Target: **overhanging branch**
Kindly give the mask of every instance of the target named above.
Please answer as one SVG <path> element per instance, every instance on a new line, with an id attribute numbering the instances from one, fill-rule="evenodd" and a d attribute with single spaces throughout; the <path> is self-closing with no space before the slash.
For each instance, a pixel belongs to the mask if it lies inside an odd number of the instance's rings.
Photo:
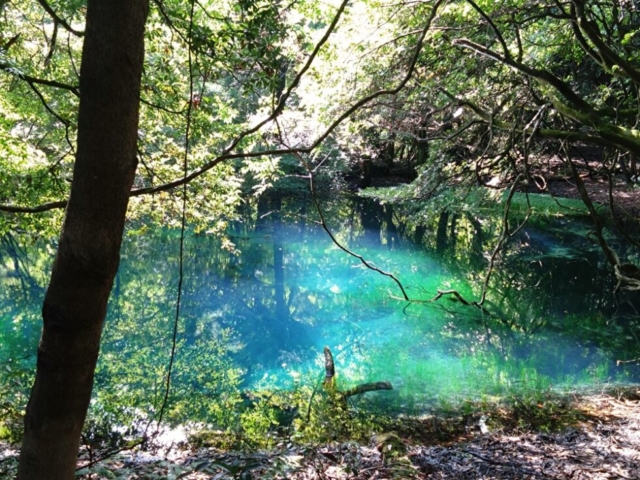
<path id="1" fill-rule="evenodd" d="M 437 0 L 434 5 L 418 40 L 405 75 L 394 88 L 379 90 L 357 101 L 330 124 L 328 128 L 308 146 L 241 153 L 232 152 L 244 138 L 256 132 L 279 115 L 284 107 L 286 100 L 300 80 L 302 76 L 310 67 L 311 63 L 319 51 L 321 46 L 328 40 L 328 35 L 334 28 L 348 1 L 344 0 L 332 23 L 323 37 L 318 43 L 306 63 L 281 98 L 273 112 L 265 119 L 254 126 L 241 133 L 224 149 L 220 155 L 183 177 L 157 186 L 135 189 L 131 190 L 131 196 L 138 196 L 167 191 L 190 182 L 206 173 L 222 162 L 230 159 L 251 158 L 269 155 L 302 154 L 310 153 L 323 143 L 326 139 L 340 124 L 357 110 L 379 97 L 386 95 L 394 95 L 401 91 L 412 77 L 427 34 L 439 8 L 447 0 Z M 11 205 L 0 205 L 0 211 L 15 213 L 34 213 L 66 207 L 65 201 L 52 202 L 33 207 L 27 207 Z"/>
<path id="2" fill-rule="evenodd" d="M 569 85 L 546 70 L 542 70 L 531 67 L 515 60 L 511 57 L 506 57 L 479 44 L 470 40 L 462 38 L 453 40 L 452 44 L 472 50 L 479 54 L 500 62 L 543 83 L 552 87 L 561 94 L 576 107 L 587 112 L 592 112 L 592 106 L 572 90 Z"/>
<path id="3" fill-rule="evenodd" d="M 612 125 L 600 120 L 594 127 L 598 133 L 589 133 L 572 130 L 567 130 L 540 128 L 535 131 L 535 136 L 541 138 L 547 138 L 572 141 L 577 141 L 609 147 L 628 149 L 633 151 L 640 148 L 640 131 Z M 511 122 L 497 120 L 493 114 L 481 108 L 477 105 L 467 100 L 457 99 L 459 105 L 468 108 L 484 121 L 501 130 L 525 133 L 525 129 Z M 580 122 L 579 111 L 572 109 L 554 97 L 553 107 L 560 113 Z"/>

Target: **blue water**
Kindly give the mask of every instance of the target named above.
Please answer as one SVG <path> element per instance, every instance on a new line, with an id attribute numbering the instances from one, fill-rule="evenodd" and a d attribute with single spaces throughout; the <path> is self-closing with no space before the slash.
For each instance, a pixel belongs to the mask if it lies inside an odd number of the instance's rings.
<path id="1" fill-rule="evenodd" d="M 346 205 L 329 216 L 329 224 L 339 242 L 399 279 L 413 302 L 405 301 L 396 282 L 365 267 L 362 262 L 339 249 L 310 215 L 295 215 L 280 221 L 274 216 L 237 224 L 228 234 L 236 253 L 221 247 L 221 241 L 207 234 L 187 234 L 183 294 L 178 327 L 179 339 L 173 383 L 175 398 L 189 398 L 190 417 L 216 415 L 212 402 L 229 394 L 225 381 L 245 390 L 288 388 L 317 382 L 324 374 L 323 347 L 328 346 L 334 354 L 339 384 L 345 388 L 365 382 L 389 381 L 394 390 L 368 393 L 369 400 L 399 411 L 419 412 L 434 401 L 509 395 L 522 390 L 568 389 L 639 380 L 634 366 L 618 367 L 615 360 L 638 357 L 637 325 L 615 309 L 611 281 L 601 272 L 599 252 L 565 227 L 541 230 L 531 227 L 511 242 L 496 266 L 485 306 L 491 315 L 446 296 L 432 303 L 438 290 L 456 289 L 468 300 L 478 300 L 496 231 L 487 220 L 482 239 L 463 218 L 447 228 L 448 242 L 436 241 L 436 220 L 423 236 L 378 210 L 377 222 Z M 141 236 L 132 227 L 124 242 L 122 261 L 108 315 L 96 383 L 96 399 L 124 402 L 140 408 L 159 405 L 169 357 L 175 315 L 178 262 L 178 232 L 150 228 Z M 39 246 L 24 251 L 23 279 L 16 274 L 11 256 L 4 255 L 1 360 L 25 358 L 26 369 L 32 368 L 39 327 L 39 312 L 51 246 Z"/>

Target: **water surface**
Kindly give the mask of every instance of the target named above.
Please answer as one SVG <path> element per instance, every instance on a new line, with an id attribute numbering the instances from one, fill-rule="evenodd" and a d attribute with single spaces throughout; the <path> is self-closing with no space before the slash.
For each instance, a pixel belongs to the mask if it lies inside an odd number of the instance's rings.
<path id="1" fill-rule="evenodd" d="M 344 201 L 328 205 L 327 221 L 337 240 L 401 282 L 412 302 L 405 301 L 397 285 L 338 248 L 318 224 L 316 214 L 309 206 L 284 205 L 282 215 L 275 209 L 249 213 L 228 232 L 236 254 L 210 234 L 189 232 L 186 239 L 185 268 L 172 396 L 178 417 L 203 420 L 225 416 L 219 403 L 236 389 L 293 388 L 301 383 L 314 384 L 324 375 L 322 350 L 325 345 L 333 350 L 340 384 L 346 388 L 363 382 L 390 381 L 395 390 L 366 394 L 370 401 L 394 410 L 419 413 L 435 402 L 508 395 L 519 392 L 579 388 L 639 380 L 636 366 L 616 366 L 616 362 L 638 356 L 637 323 L 611 293 L 614 284 L 597 249 L 584 235 L 589 225 L 579 220 L 560 219 L 524 229 L 507 244 L 505 253 L 497 257 L 484 312 L 447 295 L 432 303 L 438 291 L 454 289 L 471 302 L 480 298 L 490 254 L 500 229 L 499 215 L 480 218 L 468 215 L 440 214 L 421 227 L 408 224 L 392 209 L 361 201 Z M 121 267 L 114 286 L 97 375 L 94 409 L 112 404 L 152 412 L 161 402 L 175 319 L 178 260 L 178 232 L 150 226 L 131 227 L 124 243 Z M 2 382 L 3 393 L 23 402 L 30 379 L 40 326 L 39 311 L 55 244 L 47 241 L 24 246 L 7 238 L 2 255 L 2 293 L 0 299 L 0 361 L 17 380 Z"/>

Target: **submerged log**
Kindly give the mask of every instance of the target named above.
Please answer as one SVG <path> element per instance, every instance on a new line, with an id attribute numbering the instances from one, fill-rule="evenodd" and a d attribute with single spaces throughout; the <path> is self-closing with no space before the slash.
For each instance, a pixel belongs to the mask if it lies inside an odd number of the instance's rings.
<path id="1" fill-rule="evenodd" d="M 325 388 L 334 386 L 335 378 L 335 367 L 333 357 L 331 352 L 329 348 L 325 346 L 324 348 L 325 364 L 325 378 L 323 384 Z"/>
<path id="2" fill-rule="evenodd" d="M 340 396 L 343 401 L 350 397 L 372 391 L 387 390 L 393 390 L 392 383 L 385 381 L 361 384 L 342 392 L 337 390 L 335 384 L 335 366 L 332 354 L 328 346 L 324 346 L 325 366 L 325 377 L 323 384 L 325 390 Z"/>

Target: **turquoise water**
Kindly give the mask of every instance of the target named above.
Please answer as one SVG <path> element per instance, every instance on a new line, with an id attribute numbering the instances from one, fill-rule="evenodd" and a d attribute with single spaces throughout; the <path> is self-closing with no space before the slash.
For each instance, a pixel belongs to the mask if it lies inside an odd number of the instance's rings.
<path id="1" fill-rule="evenodd" d="M 367 393 L 368 400 L 396 411 L 421 412 L 434 402 L 508 395 L 524 391 L 583 388 L 639 380 L 635 365 L 617 366 L 615 361 L 639 357 L 636 319 L 617 304 L 611 292 L 614 287 L 596 248 L 584 238 L 585 223 L 563 220 L 537 228 L 532 226 L 508 243 L 505 254 L 498 259 L 485 306 L 489 314 L 445 296 L 432 303 L 438 290 L 456 289 L 468 300 L 479 300 L 488 258 L 498 231 L 497 219 L 439 216 L 421 229 L 404 223 L 390 210 L 353 201 L 332 205 L 326 217 L 338 241 L 400 280 L 413 302 L 405 301 L 397 285 L 337 248 L 305 207 L 289 208 L 287 216 L 252 212 L 230 229 L 226 248 L 212 235 L 189 233 L 186 238 L 184 287 L 172 394 L 177 416 L 197 420 L 223 416 L 218 403 L 236 390 L 286 388 L 315 383 L 324 375 L 323 347 L 327 346 L 333 351 L 340 386 L 349 387 L 365 382 L 389 381 L 393 391 Z M 143 227 L 144 234 L 132 226 L 124 242 L 122 264 L 114 286 L 96 380 L 95 405 L 117 403 L 123 408 L 153 412 L 161 401 L 175 318 L 179 232 Z M 42 243 L 3 249 L 0 362 L 20 381 L 3 382 L 4 394 L 23 402 L 30 379 L 39 332 L 39 310 L 54 245 Z"/>

